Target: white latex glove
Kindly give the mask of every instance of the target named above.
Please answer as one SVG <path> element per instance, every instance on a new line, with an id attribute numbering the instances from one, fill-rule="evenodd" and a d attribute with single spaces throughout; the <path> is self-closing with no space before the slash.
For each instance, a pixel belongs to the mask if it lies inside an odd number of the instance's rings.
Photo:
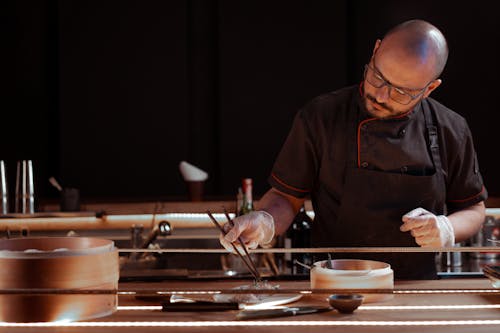
<path id="1" fill-rule="evenodd" d="M 232 244 L 236 245 L 241 254 L 245 254 L 238 241 L 238 237 L 241 237 L 241 239 L 247 248 L 254 249 L 259 245 L 264 246 L 272 241 L 275 233 L 274 220 L 271 214 L 264 211 L 253 211 L 249 213 L 233 219 L 234 227 L 227 223 L 223 226 L 226 232 L 225 236 L 221 234 L 219 238 L 221 244 L 229 251 L 234 253 L 235 252 Z"/>
<path id="2" fill-rule="evenodd" d="M 411 231 L 412 236 L 414 237 L 417 244 L 423 247 L 450 247 L 454 245 L 455 241 L 454 230 L 449 220 L 446 216 L 442 215 L 437 216 L 426 210 L 419 207 L 409 212 L 402 217 L 403 224 L 401 225 L 400 230 L 404 232 Z"/>

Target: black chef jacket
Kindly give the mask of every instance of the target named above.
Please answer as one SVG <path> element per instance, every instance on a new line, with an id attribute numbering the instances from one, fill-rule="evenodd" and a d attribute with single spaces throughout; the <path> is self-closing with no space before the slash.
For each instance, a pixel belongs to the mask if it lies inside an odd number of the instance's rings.
<path id="1" fill-rule="evenodd" d="M 299 111 L 284 145 L 274 165 L 269 181 L 272 186 L 281 191 L 300 198 L 310 195 L 315 213 L 315 222 L 312 229 L 313 246 L 366 246 L 418 246 L 409 234 L 398 231 L 402 215 L 411 209 L 422 206 L 436 214 L 449 213 L 485 200 L 487 196 L 479 170 L 471 134 L 465 119 L 431 98 L 424 99 L 412 110 L 404 114 L 385 119 L 374 118 L 366 112 L 358 87 L 354 86 L 317 97 Z M 426 193 L 424 203 L 411 201 L 394 215 L 390 216 L 392 232 L 373 237 L 379 239 L 366 242 L 340 235 L 334 235 L 332 230 L 353 233 L 359 232 L 359 239 L 370 237 L 362 231 L 372 230 L 374 235 L 378 232 L 373 224 L 359 225 L 352 229 L 342 227 L 342 223 L 364 210 L 363 220 L 370 214 L 370 207 L 358 207 L 346 202 L 357 195 L 383 202 L 385 178 L 392 183 L 390 187 L 395 194 L 390 200 L 397 200 L 398 194 L 409 193 L 430 177 L 441 180 L 432 182 L 437 185 L 433 190 L 436 194 L 434 202 L 432 193 Z M 364 182 L 350 182 L 352 170 L 383 179 L 376 186 L 363 188 Z M 433 139 L 426 134 L 430 123 L 437 131 L 435 159 L 431 152 L 430 143 Z M 398 268 L 395 276 L 417 278 L 418 274 L 407 274 L 402 272 L 411 268 Z M 395 175 L 401 175 L 412 181 L 398 183 L 400 177 Z M 373 209 L 373 217 L 380 216 L 380 212 Z M 422 277 L 428 278 L 434 274 L 423 273 Z M 371 205 L 369 200 L 362 201 L 367 206 Z M 385 209 L 392 209 L 390 201 Z M 353 210 L 346 213 L 345 206 Z M 385 223 L 385 215 L 379 223 Z"/>

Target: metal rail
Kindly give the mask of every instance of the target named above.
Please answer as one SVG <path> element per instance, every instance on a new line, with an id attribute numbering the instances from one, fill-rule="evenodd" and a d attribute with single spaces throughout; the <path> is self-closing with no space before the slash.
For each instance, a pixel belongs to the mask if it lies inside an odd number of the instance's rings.
<path id="1" fill-rule="evenodd" d="M 389 253 L 404 252 L 411 253 L 416 252 L 421 253 L 432 252 L 473 252 L 496 253 L 500 253 L 500 246 L 494 247 L 488 247 L 332 247 L 310 248 L 271 248 L 263 249 L 263 248 L 248 250 L 251 253 Z M 214 248 L 210 249 L 204 248 L 177 248 L 155 249 L 142 249 L 122 248 L 117 250 L 122 253 L 142 252 L 163 253 L 228 253 L 227 249 L 219 248 Z"/>

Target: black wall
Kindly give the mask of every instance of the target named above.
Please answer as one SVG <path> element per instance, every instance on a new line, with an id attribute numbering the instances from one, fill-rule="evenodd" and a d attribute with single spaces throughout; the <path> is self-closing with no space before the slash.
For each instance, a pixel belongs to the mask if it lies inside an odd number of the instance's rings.
<path id="1" fill-rule="evenodd" d="M 318 94 L 359 82 L 363 66 L 369 57 L 375 41 L 391 26 L 411 18 L 427 19 L 443 30 L 450 44 L 450 59 L 443 75 L 443 83 L 433 96 L 467 118 L 474 136 L 482 173 L 491 195 L 500 195 L 500 178 L 496 174 L 496 124 L 500 117 L 495 94 L 498 76 L 499 14 L 493 9 L 494 1 L 475 1 L 461 7 L 454 1 L 349 1 L 317 0 L 313 1 L 155 0 L 128 1 L 112 0 L 10 0 L 3 2 L 0 15 L 4 37 L 2 95 L 2 122 L 0 158 L 6 161 L 11 185 L 17 159 L 34 159 L 38 198 L 56 197 L 58 193 L 48 184 L 47 177 L 56 176 L 64 185 L 80 187 L 84 198 L 184 198 L 185 188 L 178 170 L 178 162 L 186 160 L 208 171 L 207 194 L 213 197 L 234 195 L 242 177 L 253 177 L 257 197 L 267 190 L 266 178 L 298 108 Z"/>

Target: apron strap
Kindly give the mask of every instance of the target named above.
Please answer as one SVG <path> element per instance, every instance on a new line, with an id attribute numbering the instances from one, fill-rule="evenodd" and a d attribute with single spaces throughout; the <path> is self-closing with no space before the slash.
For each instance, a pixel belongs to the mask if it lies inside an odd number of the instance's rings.
<path id="1" fill-rule="evenodd" d="M 436 172 L 444 173 L 443 172 L 440 155 L 439 145 L 439 141 L 438 136 L 435 117 L 435 113 L 431 110 L 427 101 L 422 100 L 421 104 L 423 109 L 424 118 L 427 130 L 428 146 L 430 151 L 433 164 Z"/>
<path id="2" fill-rule="evenodd" d="M 442 188 L 446 193 L 446 185 L 444 177 L 444 172 L 442 166 L 440 151 L 439 146 L 439 141 L 437 128 L 435 125 L 437 122 L 435 112 L 434 110 L 430 108 L 428 101 L 424 99 L 421 102 L 425 122 L 427 130 L 428 145 L 435 171 L 439 176 L 441 183 Z M 443 204 L 436 208 L 437 209 L 436 214 L 447 214 L 446 201 L 446 194 L 442 199 Z"/>

